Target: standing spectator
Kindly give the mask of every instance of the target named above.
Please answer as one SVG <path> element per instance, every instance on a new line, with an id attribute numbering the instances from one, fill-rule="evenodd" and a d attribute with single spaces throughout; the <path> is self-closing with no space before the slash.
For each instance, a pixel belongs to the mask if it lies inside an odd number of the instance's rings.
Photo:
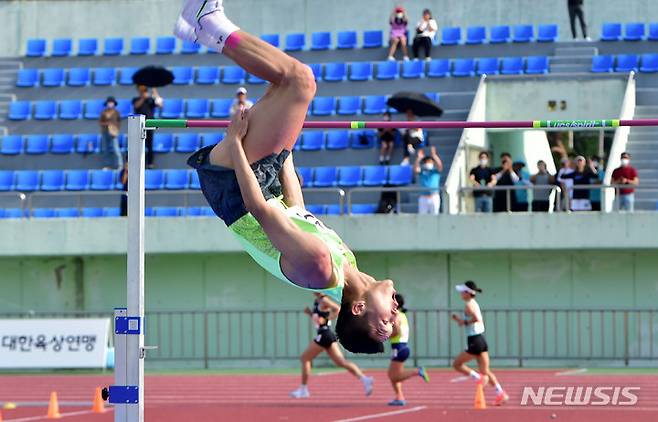
<path id="1" fill-rule="evenodd" d="M 514 173 L 518 176 L 518 179 L 515 183 L 516 186 L 531 186 L 529 174 L 525 168 L 525 163 L 521 161 L 513 162 L 513 169 Z M 529 208 L 528 203 L 528 189 L 518 189 L 514 191 L 514 195 L 516 198 L 516 202 L 515 206 L 511 211 L 518 212 L 527 212 Z"/>
<path id="2" fill-rule="evenodd" d="M 533 191 L 532 212 L 548 212 L 550 208 L 550 200 L 551 188 L 546 188 L 544 189 L 534 189 Z M 548 172 L 546 163 L 542 160 L 537 161 L 538 173 L 531 176 L 530 180 L 533 185 L 540 186 L 547 186 L 555 184 L 555 177 Z"/>
<path id="3" fill-rule="evenodd" d="M 591 161 L 588 168 L 586 160 L 583 156 L 577 156 L 575 161 L 576 163 L 576 169 L 570 173 L 562 175 L 562 179 L 572 179 L 574 187 L 576 186 L 591 185 L 591 179 L 597 177 L 597 171 L 591 165 Z M 571 211 L 591 211 L 592 207 L 591 206 L 589 189 L 578 189 L 574 188 L 571 203 Z"/>
<path id="4" fill-rule="evenodd" d="M 399 44 L 402 50 L 405 62 L 409 60 L 407 45 L 407 32 L 408 18 L 405 10 L 403 7 L 397 6 L 391 16 L 389 22 L 391 27 L 390 36 L 390 46 L 388 60 L 395 60 L 394 56 Z"/>
<path id="5" fill-rule="evenodd" d="M 146 116 L 146 119 L 153 119 L 155 115 L 155 109 L 163 106 L 163 99 L 159 96 L 158 91 L 154 88 L 152 88 L 152 93 L 149 93 L 149 89 L 143 85 L 137 85 L 138 96 L 132 99 L 132 103 L 135 114 L 141 114 Z M 147 168 L 152 168 L 154 159 L 153 144 L 153 131 L 146 131 L 146 161 L 145 163 Z"/>
<path id="6" fill-rule="evenodd" d="M 496 181 L 493 170 L 489 166 L 489 153 L 485 151 L 479 153 L 479 165 L 470 171 L 469 179 L 474 187 L 481 188 L 492 187 L 496 185 Z M 475 212 L 488 213 L 492 212 L 492 195 L 491 191 L 483 190 L 474 190 L 473 195 L 475 202 Z"/>
<path id="7" fill-rule="evenodd" d="M 413 41 L 412 49 L 415 58 L 419 59 L 420 48 L 423 48 L 425 56 L 425 60 L 431 60 L 431 53 L 432 43 L 438 29 L 437 22 L 433 19 L 429 9 L 425 9 L 421 20 L 416 24 L 416 35 Z"/>
<path id="8" fill-rule="evenodd" d="M 239 87 L 236 92 L 236 97 L 233 101 L 230 110 L 230 116 L 232 117 L 239 111 L 243 108 L 245 109 L 249 109 L 253 106 L 253 102 L 247 99 L 247 90 L 243 87 Z"/>
<path id="9" fill-rule="evenodd" d="M 512 158 L 510 154 L 506 152 L 500 154 L 501 163 L 501 167 L 496 170 L 495 178 L 496 178 L 496 186 L 514 186 L 516 182 L 518 182 L 519 178 L 514 171 L 513 166 Z M 516 207 L 516 197 L 511 190 L 498 190 L 494 192 L 493 209 L 494 212 L 508 212 L 514 210 Z"/>
<path id="10" fill-rule="evenodd" d="M 601 158 L 597 156 L 592 156 L 591 161 L 591 165 L 597 172 L 597 176 L 591 180 L 591 183 L 597 185 L 602 185 L 604 180 L 605 172 L 604 172 Z M 590 192 L 590 200 L 592 208 L 592 211 L 601 211 L 601 189 L 591 189 Z"/>
<path id="11" fill-rule="evenodd" d="M 587 34 L 587 26 L 585 22 L 584 12 L 583 7 L 583 0 L 568 0 L 568 9 L 573 39 L 577 39 L 576 22 L 577 17 L 579 21 L 583 38 L 589 41 L 591 41 Z"/>
<path id="12" fill-rule="evenodd" d="M 397 129 L 391 128 L 385 129 L 378 129 L 378 135 L 380 142 L 380 148 L 379 165 L 390 165 L 391 156 L 393 152 L 394 146 L 394 142 L 397 135 Z M 383 120 L 387 121 L 391 121 L 391 115 L 388 111 L 383 114 Z"/>
<path id="13" fill-rule="evenodd" d="M 104 104 L 105 108 L 101 113 L 99 119 L 99 123 L 101 130 L 103 161 L 103 169 L 121 169 L 123 158 L 120 151 L 118 139 L 120 128 L 120 122 L 121 118 L 120 114 L 116 108 L 117 102 L 115 98 L 111 96 L 106 99 Z"/>
<path id="14" fill-rule="evenodd" d="M 438 155 L 434 146 L 430 146 L 430 155 L 426 157 L 423 149 L 419 150 L 414 167 L 414 171 L 418 178 L 420 185 L 430 189 L 421 193 L 418 199 L 418 214 L 429 214 L 438 215 L 440 210 L 440 195 L 439 191 L 440 181 L 440 174 L 443 170 L 443 163 Z"/>
<path id="15" fill-rule="evenodd" d="M 424 142 L 424 133 L 422 129 L 418 128 L 411 128 L 405 130 L 403 137 L 404 145 L 405 145 L 403 153 L 404 157 L 401 165 L 409 165 L 410 161 L 410 156 L 415 153 L 417 147 Z M 407 121 L 415 121 L 416 117 L 412 110 L 407 110 Z"/>
<path id="16" fill-rule="evenodd" d="M 128 180 L 128 164 L 127 160 L 126 160 L 121 171 L 120 176 L 120 180 L 122 187 L 122 192 L 120 204 L 120 216 L 127 216 L 127 202 Z"/>
<path id="17" fill-rule="evenodd" d="M 612 183 L 617 184 L 633 186 L 639 186 L 639 181 L 637 169 L 631 166 L 630 163 L 631 155 L 627 152 L 623 152 L 621 155 L 621 167 L 615 169 L 612 175 Z M 634 212 L 634 195 L 635 189 L 631 187 L 627 188 L 621 188 L 619 191 L 619 209 L 623 211 Z"/>
<path id="18" fill-rule="evenodd" d="M 563 177 L 570 174 L 574 171 L 573 167 L 573 163 L 571 159 L 565 155 L 561 159 L 561 166 L 556 176 L 556 180 L 560 185 L 562 189 L 562 200 L 563 198 L 562 210 L 569 210 L 569 204 L 572 198 L 573 192 L 572 188 L 573 186 L 573 179 Z"/>

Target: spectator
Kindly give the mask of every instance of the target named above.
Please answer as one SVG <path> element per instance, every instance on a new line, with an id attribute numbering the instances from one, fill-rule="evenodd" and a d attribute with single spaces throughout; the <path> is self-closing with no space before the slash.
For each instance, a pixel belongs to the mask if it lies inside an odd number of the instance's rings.
<path id="1" fill-rule="evenodd" d="M 476 168 L 471 169 L 469 179 L 474 187 L 479 188 L 492 187 L 496 185 L 496 181 L 493 170 L 489 166 L 489 153 L 483 150 L 479 155 L 479 164 Z M 475 202 L 475 212 L 488 213 L 492 212 L 492 195 L 491 191 L 483 190 L 474 190 L 473 195 Z"/>
<path id="2" fill-rule="evenodd" d="M 612 175 L 612 183 L 615 184 L 634 186 L 639 186 L 639 181 L 637 169 L 631 166 L 630 163 L 631 155 L 627 152 L 623 152 L 621 155 L 621 165 L 619 168 L 615 169 Z M 619 209 L 625 211 L 634 212 L 634 195 L 635 189 L 631 187 L 627 188 L 621 188 L 619 191 Z"/>
<path id="3" fill-rule="evenodd" d="M 519 179 L 513 169 L 512 157 L 509 153 L 505 152 L 500 154 L 501 163 L 501 167 L 497 169 L 495 173 L 496 183 L 497 186 L 514 186 Z M 516 197 L 510 189 L 506 190 L 497 190 L 494 193 L 493 208 L 493 212 L 508 212 L 516 208 Z"/>
<path id="4" fill-rule="evenodd" d="M 411 128 L 404 131 L 403 139 L 405 146 L 403 153 L 404 157 L 401 165 L 409 165 L 410 159 L 411 154 L 414 154 L 417 146 L 421 145 L 424 141 L 424 133 L 422 129 L 418 128 Z M 407 121 L 415 121 L 416 117 L 412 110 L 407 110 Z"/>
<path id="5" fill-rule="evenodd" d="M 591 161 L 588 168 L 586 160 L 583 156 L 577 156 L 575 161 L 576 163 L 576 169 L 568 174 L 563 174 L 562 179 L 573 179 L 573 186 L 591 185 L 591 179 L 597 177 L 597 171 L 591 165 Z M 574 187 L 572 195 L 571 205 L 570 209 L 573 211 L 591 211 L 590 193 L 589 189 L 575 189 Z"/>
<path id="6" fill-rule="evenodd" d="M 253 106 L 253 102 L 247 99 L 247 90 L 243 87 L 239 87 L 236 92 L 236 97 L 233 101 L 230 110 L 230 116 L 233 117 L 235 113 L 236 113 L 242 108 L 249 109 Z"/>
<path id="7" fill-rule="evenodd" d="M 513 162 L 513 169 L 514 173 L 518 176 L 518 180 L 515 183 L 516 186 L 531 186 L 529 174 L 525 168 L 525 163 L 521 161 Z M 514 195 L 516 198 L 516 202 L 515 206 L 511 211 L 518 212 L 527 212 L 529 207 L 528 204 L 528 189 L 518 189 L 514 191 Z"/>
<path id="8" fill-rule="evenodd" d="M 585 22 L 583 7 L 583 0 L 568 0 L 568 9 L 573 39 L 577 39 L 576 18 L 578 18 L 580 25 L 583 38 L 588 41 L 592 40 L 587 36 L 587 26 Z"/>
<path id="9" fill-rule="evenodd" d="M 423 48 L 425 56 L 425 60 L 431 60 L 431 52 L 432 44 L 438 28 L 437 22 L 433 19 L 429 9 L 425 9 L 421 20 L 416 24 L 416 35 L 413 41 L 412 49 L 415 58 L 419 59 L 420 48 Z"/>
<path id="10" fill-rule="evenodd" d="M 120 175 L 120 180 L 122 187 L 123 192 L 121 196 L 120 207 L 120 216 L 127 216 L 127 202 L 128 180 L 128 164 L 126 159 L 123 165 Z"/>
<path id="11" fill-rule="evenodd" d="M 593 168 L 597 170 L 597 176 L 591 180 L 591 183 L 595 185 L 602 185 L 604 179 L 605 173 L 603 169 L 602 162 L 601 158 L 597 156 L 592 156 L 591 160 L 591 164 Z M 601 211 L 601 189 L 591 189 L 590 192 L 590 200 L 592 208 L 592 211 Z"/>
<path id="12" fill-rule="evenodd" d="M 380 148 L 379 165 L 390 165 L 391 156 L 393 152 L 395 139 L 397 135 L 397 129 L 391 128 L 386 129 L 378 129 L 378 135 L 380 142 Z M 383 120 L 387 121 L 391 121 L 391 115 L 389 112 L 385 112 L 383 116 Z"/>
<path id="13" fill-rule="evenodd" d="M 390 46 L 388 60 L 395 60 L 394 56 L 398 46 L 400 44 L 404 57 L 405 62 L 409 60 L 407 45 L 407 32 L 408 18 L 405 10 L 403 7 L 397 6 L 391 16 L 389 22 L 391 27 L 390 36 Z"/>
<path id="14" fill-rule="evenodd" d="M 440 181 L 440 174 L 443 170 L 443 163 L 438 155 L 434 146 L 430 147 L 430 155 L 426 157 L 423 149 L 419 150 L 414 167 L 414 171 L 418 178 L 420 186 L 431 189 L 421 193 L 418 199 L 418 214 L 429 214 L 438 215 L 440 211 L 440 195 L 439 191 Z"/>
<path id="15" fill-rule="evenodd" d="M 567 210 L 573 194 L 572 188 L 573 186 L 573 179 L 563 177 L 570 174 L 574 171 L 573 167 L 573 163 L 571 159 L 565 155 L 561 159 L 561 166 L 556 176 L 556 180 L 560 185 L 562 189 L 562 197 L 563 201 L 562 208 L 563 210 Z"/>
<path id="16" fill-rule="evenodd" d="M 132 100 L 133 109 L 135 114 L 141 114 L 146 116 L 146 119 L 153 119 L 155 115 L 155 109 L 163 106 L 163 99 L 159 96 L 158 91 L 154 88 L 152 88 L 152 93 L 149 93 L 149 89 L 143 85 L 138 85 L 137 88 L 139 95 Z M 152 168 L 154 159 L 153 146 L 153 131 L 146 131 L 146 154 L 145 163 L 147 168 Z"/>
<path id="17" fill-rule="evenodd" d="M 103 164 L 103 169 L 121 169 L 123 158 L 120 151 L 118 139 L 120 128 L 120 122 L 121 118 L 120 114 L 116 108 L 117 102 L 115 98 L 111 96 L 106 99 L 104 104 L 105 108 L 101 113 L 99 119 L 99 123 L 101 130 L 102 142 Z"/>
<path id="18" fill-rule="evenodd" d="M 551 191 L 550 187 L 545 189 L 534 189 L 533 191 L 532 212 L 548 212 L 550 209 L 550 197 Z M 530 180 L 533 185 L 540 186 L 547 186 L 555 184 L 555 177 L 548 172 L 546 163 L 542 160 L 537 161 L 538 173 L 530 177 Z"/>

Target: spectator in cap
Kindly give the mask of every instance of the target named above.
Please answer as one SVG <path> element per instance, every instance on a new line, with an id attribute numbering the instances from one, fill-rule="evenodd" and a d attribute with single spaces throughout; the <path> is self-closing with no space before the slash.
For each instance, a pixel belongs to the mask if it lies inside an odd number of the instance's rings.
<path id="1" fill-rule="evenodd" d="M 253 102 L 247 99 L 247 91 L 245 87 L 239 87 L 236 92 L 236 98 L 234 99 L 230 109 L 230 116 L 232 117 L 236 113 L 242 108 L 246 109 L 250 109 L 254 105 Z"/>
<path id="2" fill-rule="evenodd" d="M 621 165 L 619 168 L 615 169 L 612 175 L 612 183 L 615 184 L 628 185 L 628 188 L 623 188 L 619 190 L 619 210 L 634 212 L 634 195 L 635 189 L 632 187 L 639 185 L 639 181 L 637 169 L 630 165 L 631 155 L 627 152 L 623 152 L 621 155 Z"/>
<path id="3" fill-rule="evenodd" d="M 101 130 L 102 144 L 102 157 L 104 169 L 120 169 L 123 165 L 123 158 L 120 151 L 118 139 L 120 128 L 120 122 L 121 118 L 120 114 L 116 108 L 117 102 L 114 97 L 109 96 L 104 103 L 105 108 L 101 113 L 99 119 L 99 125 Z"/>
<path id="4" fill-rule="evenodd" d="M 590 162 L 588 167 L 586 158 L 580 155 L 575 158 L 576 169 L 569 174 L 564 174 L 561 179 L 572 179 L 574 188 L 571 203 L 571 211 L 591 211 L 590 193 L 589 189 L 575 189 L 576 186 L 590 185 L 592 179 L 598 177 L 598 172 L 593 167 Z"/>
<path id="5" fill-rule="evenodd" d="M 432 18 L 431 10 L 427 9 L 424 9 L 422 19 L 416 24 L 416 33 L 412 47 L 415 59 L 420 59 L 420 49 L 424 49 L 425 60 L 431 60 L 431 51 L 432 43 L 435 37 L 438 27 L 436 20 Z"/>
<path id="6" fill-rule="evenodd" d="M 398 45 L 401 47 L 405 61 L 409 60 L 407 45 L 407 33 L 408 17 L 404 8 L 398 5 L 394 10 L 390 18 L 389 23 L 391 27 L 390 36 L 390 47 L 388 59 L 392 61 L 395 60 L 394 56 L 397 49 Z"/>

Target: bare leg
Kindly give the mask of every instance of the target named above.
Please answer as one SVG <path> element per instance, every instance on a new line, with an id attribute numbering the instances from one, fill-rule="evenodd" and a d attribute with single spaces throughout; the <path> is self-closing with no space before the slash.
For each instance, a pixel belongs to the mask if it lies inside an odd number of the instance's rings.
<path id="1" fill-rule="evenodd" d="M 312 341 L 300 357 L 301 366 L 302 370 L 301 375 L 301 385 L 308 385 L 308 379 L 310 375 L 311 371 L 311 364 L 314 358 L 318 356 L 324 349 Z"/>
<path id="2" fill-rule="evenodd" d="M 407 58 L 408 58 L 409 54 L 408 53 L 407 41 L 407 37 L 403 35 L 403 36 L 400 37 L 400 42 L 404 57 Z"/>
<path id="3" fill-rule="evenodd" d="M 389 57 L 394 57 L 395 51 L 396 53 L 397 46 L 400 40 L 398 39 L 400 38 L 392 38 L 391 41 L 391 43 L 389 51 Z"/>
<path id="4" fill-rule="evenodd" d="M 326 351 L 329 356 L 334 363 L 338 366 L 348 370 L 351 374 L 360 379 L 364 376 L 360 369 L 357 365 L 352 362 L 345 359 L 343 355 L 336 342 L 334 342 Z"/>
<path id="5" fill-rule="evenodd" d="M 391 361 L 389 366 L 388 373 L 389 378 L 393 383 L 406 381 L 408 379 L 418 375 L 418 370 L 414 369 L 404 369 L 404 362 Z"/>
<path id="6" fill-rule="evenodd" d="M 471 373 L 471 368 L 465 365 L 465 363 L 477 358 L 477 357 L 466 352 L 461 352 L 455 359 L 453 363 L 453 368 L 457 371 L 469 377 Z"/>
<path id="7" fill-rule="evenodd" d="M 290 207 L 294 206 L 298 206 L 302 208 L 305 208 L 303 196 L 299 179 L 294 167 L 292 152 L 285 162 L 279 175 L 279 179 L 282 185 L 283 189 L 284 202 Z"/>
<path id="8" fill-rule="evenodd" d="M 498 383 L 496 376 L 491 372 L 489 364 L 489 357 L 488 352 L 482 352 L 477 358 L 479 369 L 481 374 L 488 375 L 489 379 L 489 384 L 495 387 Z"/>

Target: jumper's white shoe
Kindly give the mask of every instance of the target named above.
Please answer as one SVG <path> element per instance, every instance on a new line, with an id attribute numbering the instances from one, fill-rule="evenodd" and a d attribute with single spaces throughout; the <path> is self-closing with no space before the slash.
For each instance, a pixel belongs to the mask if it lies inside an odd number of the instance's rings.
<path id="1" fill-rule="evenodd" d="M 184 0 L 183 7 L 180 17 L 188 23 L 193 29 L 199 43 L 209 48 L 222 52 L 225 44 L 231 34 L 240 29 L 225 16 L 223 5 L 223 0 Z M 175 32 L 179 26 L 177 22 Z M 183 33 L 187 33 L 186 29 Z"/>
<path id="2" fill-rule="evenodd" d="M 181 16 L 179 16 L 175 25 L 173 32 L 174 36 L 182 41 L 193 42 L 197 42 L 197 37 L 195 33 L 194 27 L 190 24 Z"/>
<path id="3" fill-rule="evenodd" d="M 299 388 L 289 393 L 290 396 L 294 398 L 308 398 L 310 397 L 310 393 L 307 387 L 305 386 L 300 386 Z"/>

